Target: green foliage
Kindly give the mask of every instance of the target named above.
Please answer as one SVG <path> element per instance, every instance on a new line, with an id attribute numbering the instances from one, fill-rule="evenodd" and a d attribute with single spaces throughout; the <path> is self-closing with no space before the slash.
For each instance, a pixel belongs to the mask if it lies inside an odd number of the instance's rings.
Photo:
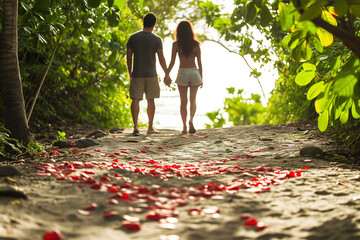
<path id="1" fill-rule="evenodd" d="M 31 156 L 35 156 L 34 155 L 43 153 L 45 150 L 45 146 L 42 145 L 37 142 L 38 141 L 32 140 L 34 141 L 31 141 L 25 149 L 25 152 L 30 154 Z"/>
<path id="2" fill-rule="evenodd" d="M 4 157 L 9 156 L 9 154 L 7 150 L 8 148 L 13 150 L 15 152 L 21 153 L 21 147 L 16 139 L 10 138 L 9 135 L 10 134 L 8 130 L 4 127 L 3 123 L 0 122 L 0 156 Z"/>
<path id="3" fill-rule="evenodd" d="M 269 62 L 272 53 L 278 58 L 273 65 L 278 69 L 280 77 L 277 82 L 267 107 L 267 122 L 272 123 L 318 119 L 319 129 L 323 131 L 336 122 L 345 123 L 352 118 L 358 119 L 360 115 L 359 108 L 360 89 L 359 82 L 359 46 L 360 39 L 359 35 L 360 25 L 359 14 L 360 2 L 351 0 L 339 1 L 280 0 L 271 2 L 260 0 L 236 0 L 234 12 L 229 16 L 221 14 L 216 5 L 208 2 L 202 6 L 208 25 L 216 29 L 226 41 L 234 42 L 239 46 L 238 50 L 240 55 L 249 55 L 256 61 Z M 260 31 L 271 44 L 271 49 L 265 49 L 260 41 L 252 36 L 254 29 Z M 344 45 L 350 48 L 354 53 L 352 54 Z M 335 40 L 334 33 L 340 40 Z"/>
<path id="4" fill-rule="evenodd" d="M 37 142 L 38 141 L 33 140 L 26 146 L 25 146 L 18 142 L 18 140 L 9 137 L 10 133 L 9 132 L 4 126 L 2 122 L 0 122 L 0 156 L 5 157 L 11 157 L 12 155 L 18 153 L 16 154 L 28 153 L 32 155 L 37 153 L 41 153 L 44 151 L 45 147 Z M 65 134 L 66 133 L 58 132 L 58 139 L 60 139 L 64 140 Z"/>
<path id="5" fill-rule="evenodd" d="M 358 80 L 360 76 L 359 58 L 344 49 L 340 52 L 335 61 L 330 61 L 334 56 L 323 54 L 324 47 L 328 47 L 334 43 L 334 38 L 333 34 L 320 27 L 316 27 L 310 21 L 317 18 L 335 27 L 338 25 L 338 21 L 333 15 L 355 19 L 349 14 L 354 13 L 354 10 L 358 8 L 359 3 L 354 1 L 335 1 L 333 6 L 327 1 L 297 1 L 301 4 L 294 7 L 293 2 L 287 4 L 283 3 L 279 3 L 280 21 L 283 30 L 292 30 L 292 33 L 285 38 L 283 42 L 284 46 L 291 50 L 292 57 L 297 61 L 309 61 L 302 64 L 302 68 L 296 75 L 295 82 L 300 86 L 304 86 L 312 84 L 307 91 L 307 100 L 315 100 L 315 110 L 319 114 L 318 121 L 318 126 L 321 131 L 325 131 L 329 125 L 333 125 L 338 119 L 343 125 L 347 122 L 350 116 L 354 118 L 359 118 L 360 114 L 359 108 L 360 86 Z M 328 57 L 328 66 L 323 66 L 323 64 L 313 61 L 320 55 Z M 354 31 L 359 31 L 358 25 L 359 20 L 352 21 L 346 24 L 353 24 Z M 309 47 L 316 49 L 318 53 L 307 51 Z M 342 19 L 342 25 L 347 20 Z M 312 24 L 311 28 L 307 27 Z"/>
<path id="6" fill-rule="evenodd" d="M 261 99 L 260 95 L 256 94 L 251 94 L 251 98 L 244 98 L 242 95 L 244 90 L 242 89 L 237 90 L 237 93 L 235 88 L 231 87 L 232 88 L 227 88 L 229 94 L 232 96 L 225 98 L 224 109 L 229 115 L 229 120 L 234 126 L 243 125 L 255 124 L 259 124 L 263 123 L 264 117 L 265 108 L 261 105 Z"/>
<path id="7" fill-rule="evenodd" d="M 190 4 L 195 4 L 198 0 L 191 1 L 175 0 L 168 1 L 160 0 L 144 2 L 143 0 L 89 0 L 85 1 L 71 0 L 67 1 L 53 0 L 22 0 L 19 5 L 19 60 L 25 101 L 28 109 L 31 104 L 49 63 L 51 54 L 58 44 L 56 53 L 35 106 L 31 120 L 33 125 L 44 125 L 44 123 L 55 121 L 65 123 L 67 119 L 92 123 L 105 127 L 127 127 L 132 125 L 130 107 L 131 101 L 128 94 L 129 81 L 126 65 L 126 43 L 129 36 L 143 27 L 141 19 L 144 13 L 151 11 L 155 12 L 159 18 L 156 30 L 162 37 L 170 34 L 164 19 L 172 19 L 179 9 Z M 196 18 L 196 14 L 192 14 L 192 18 Z"/>
<path id="8" fill-rule="evenodd" d="M 226 121 L 225 119 L 220 112 L 220 109 L 216 110 L 218 111 L 210 112 L 206 113 L 206 116 L 210 119 L 211 123 L 212 124 L 206 124 L 206 128 L 219 128 L 223 127 L 226 123 Z"/>
<path id="9" fill-rule="evenodd" d="M 232 125 L 236 126 L 241 125 L 260 124 L 264 123 L 265 108 L 261 105 L 261 99 L 260 95 L 256 94 L 251 94 L 251 98 L 243 98 L 243 89 L 236 90 L 233 86 L 229 88 L 227 88 L 230 97 L 225 98 L 224 106 L 223 110 L 227 113 L 228 117 L 228 121 L 232 123 Z M 223 127 L 226 123 L 226 121 L 219 109 L 219 110 L 205 114 L 210 120 L 213 124 L 206 124 L 206 128 L 210 128 Z"/>
<path id="10" fill-rule="evenodd" d="M 57 131 L 57 136 L 56 141 L 62 141 L 66 140 L 66 133 L 64 132 Z"/>

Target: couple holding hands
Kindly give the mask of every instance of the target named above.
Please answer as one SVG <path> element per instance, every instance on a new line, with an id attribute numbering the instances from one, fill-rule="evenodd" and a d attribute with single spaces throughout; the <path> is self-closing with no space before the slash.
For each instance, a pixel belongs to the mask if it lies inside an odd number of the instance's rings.
<path id="1" fill-rule="evenodd" d="M 174 33 L 175 39 L 172 48 L 171 60 L 168 67 L 167 66 L 163 53 L 162 39 L 153 32 L 157 19 L 155 14 L 150 12 L 143 17 L 143 30 L 132 34 L 128 40 L 127 45 L 127 66 L 130 79 L 130 98 L 132 99 L 131 108 L 134 126 L 133 136 L 140 135 L 138 126 L 139 104 L 145 94 L 147 101 L 147 111 L 149 122 L 147 134 L 160 133 L 153 128 L 153 122 L 155 111 L 155 104 L 154 99 L 160 97 L 160 88 L 156 68 L 156 55 L 158 56 L 159 62 L 165 73 L 164 83 L 169 87 L 172 81 L 169 75 L 174 65 L 176 56 L 179 55 L 180 66 L 175 83 L 177 83 L 181 101 L 180 108 L 180 113 L 183 124 L 183 128 L 182 133 L 188 133 L 187 120 L 188 89 L 190 89 L 190 108 L 189 131 L 192 134 L 196 132 L 193 124 L 193 120 L 196 110 L 196 95 L 199 86 L 202 86 L 202 69 L 200 44 L 193 30 L 191 22 L 186 20 L 179 23 Z M 197 66 L 194 60 L 197 59 Z"/>

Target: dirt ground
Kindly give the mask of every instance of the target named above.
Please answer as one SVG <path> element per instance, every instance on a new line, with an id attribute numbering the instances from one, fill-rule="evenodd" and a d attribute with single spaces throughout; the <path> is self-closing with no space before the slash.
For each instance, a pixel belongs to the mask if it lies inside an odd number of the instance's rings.
<path id="1" fill-rule="evenodd" d="M 359 167 L 350 165 L 333 154 L 334 145 L 331 140 L 322 136 L 313 125 L 258 125 L 227 128 L 199 130 L 195 135 L 183 135 L 178 131 L 162 129 L 160 134 L 146 136 L 146 130 L 141 128 L 141 136 L 131 136 L 131 129 L 111 133 L 94 140 L 98 145 L 84 148 L 79 147 L 77 139 L 85 137 L 89 132 L 78 132 L 66 148 L 50 148 L 33 159 L 23 158 L 10 162 L 1 162 L 1 168 L 11 167 L 14 173 L 7 169 L 0 179 L 0 239 L 39 240 L 46 239 L 93 240 L 104 239 L 108 240 L 123 239 L 193 240 L 278 239 L 360 239 L 360 184 Z"/>

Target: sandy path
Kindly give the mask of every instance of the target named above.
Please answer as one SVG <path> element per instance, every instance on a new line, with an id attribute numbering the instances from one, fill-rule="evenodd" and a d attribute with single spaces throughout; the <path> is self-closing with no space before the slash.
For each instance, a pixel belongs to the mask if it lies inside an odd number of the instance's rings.
<path id="1" fill-rule="evenodd" d="M 163 240 L 236 239 L 360 239 L 360 205 L 359 170 L 335 162 L 329 153 L 320 159 L 310 156 L 299 156 L 300 149 L 311 145 L 316 146 L 328 153 L 332 146 L 329 142 L 318 138 L 317 130 L 304 131 L 288 125 L 274 126 L 249 126 L 198 131 L 197 135 L 181 135 L 178 131 L 164 130 L 158 135 L 131 136 L 131 128 L 120 134 L 112 134 L 98 140 L 100 144 L 86 149 L 68 148 L 57 151 L 51 150 L 36 160 L 13 164 L 21 171 L 21 175 L 10 177 L 11 181 L 29 196 L 28 200 L 0 197 L 0 239 L 45 239 L 43 235 L 56 228 L 62 237 L 48 239 L 88 240 L 93 239 L 159 239 Z M 0 183 L 9 185 L 9 178 L 2 177 Z M 94 209 L 85 209 L 92 203 L 97 204 Z"/>

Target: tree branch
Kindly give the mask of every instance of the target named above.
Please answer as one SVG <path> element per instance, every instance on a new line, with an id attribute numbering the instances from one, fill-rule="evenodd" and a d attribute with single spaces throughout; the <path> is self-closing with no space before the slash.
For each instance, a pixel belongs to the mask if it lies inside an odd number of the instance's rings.
<path id="1" fill-rule="evenodd" d="M 344 45 L 349 49 L 360 59 L 360 38 L 359 38 L 347 31 L 339 27 L 334 26 L 330 24 L 319 17 L 312 20 L 314 24 L 318 26 L 319 27 L 321 27 L 332 34 L 343 42 Z"/>

